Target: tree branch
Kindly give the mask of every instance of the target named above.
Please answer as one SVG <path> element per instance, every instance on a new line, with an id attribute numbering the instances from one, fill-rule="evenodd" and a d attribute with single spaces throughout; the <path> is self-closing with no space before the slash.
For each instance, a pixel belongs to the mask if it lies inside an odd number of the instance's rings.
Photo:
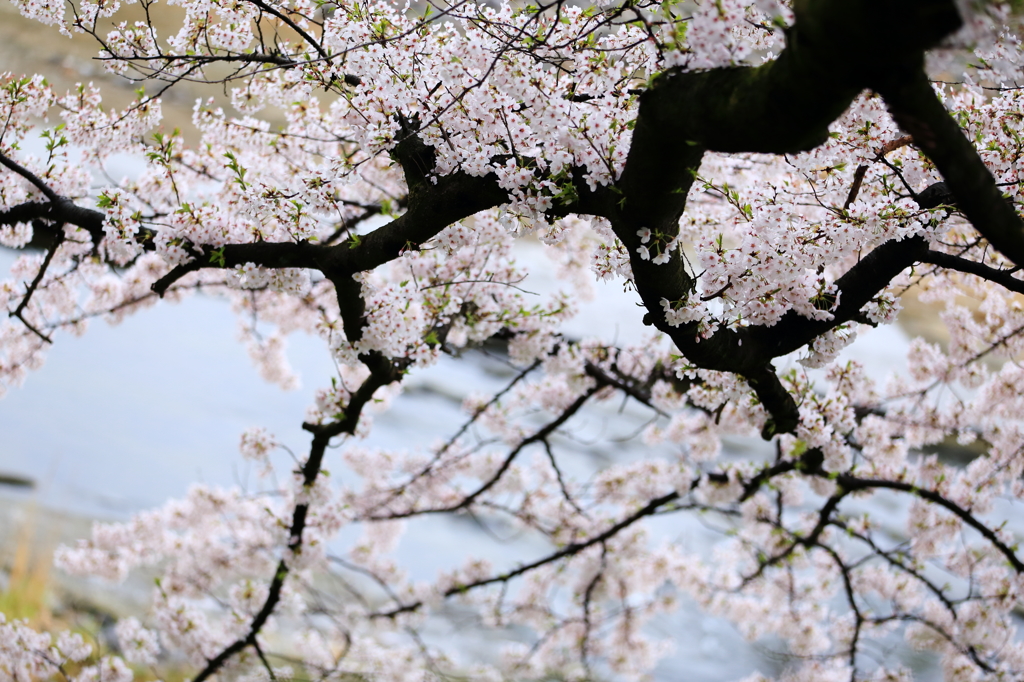
<path id="1" fill-rule="evenodd" d="M 953 255 L 932 250 L 928 250 L 919 258 L 921 262 L 936 265 L 946 269 L 973 275 L 983 279 L 1000 285 L 1010 291 L 1024 294 L 1024 281 L 1014 277 L 1011 271 L 991 267 L 979 262 Z"/>
<path id="2" fill-rule="evenodd" d="M 313 434 L 309 457 L 298 472 L 302 475 L 302 488 L 307 490 L 314 485 L 322 469 L 323 458 L 331 439 L 337 435 L 354 433 L 360 419 L 362 411 L 378 389 L 401 378 L 402 372 L 398 367 L 379 353 L 374 353 L 367 363 L 371 370 L 370 375 L 353 394 L 343 412 L 343 418 L 325 425 L 304 424 L 303 428 Z M 256 648 L 259 655 L 257 638 L 280 600 L 285 581 L 290 573 L 289 556 L 298 555 L 302 551 L 303 534 L 308 518 L 309 504 L 304 502 L 296 505 L 293 511 L 286 554 L 279 562 L 262 608 L 251 622 L 246 636 L 238 639 L 209 661 L 202 671 L 194 678 L 194 682 L 202 682 L 218 672 L 230 658 L 250 646 Z"/>
<path id="3" fill-rule="evenodd" d="M 884 97 L 891 113 L 902 128 L 912 135 L 919 148 L 931 159 L 942 175 L 949 189 L 956 198 L 957 207 L 989 242 L 1015 265 L 1024 266 L 1024 225 L 1014 209 L 1006 200 L 973 145 L 939 100 L 919 63 L 908 71 L 897 69 L 877 84 L 877 89 Z"/>

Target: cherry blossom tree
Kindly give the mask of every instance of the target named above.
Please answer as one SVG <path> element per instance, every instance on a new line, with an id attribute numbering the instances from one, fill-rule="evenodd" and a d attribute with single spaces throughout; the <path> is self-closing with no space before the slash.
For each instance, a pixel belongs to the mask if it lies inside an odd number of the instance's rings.
<path id="1" fill-rule="evenodd" d="M 296 464 L 275 496 L 195 486 L 185 499 L 94 530 L 92 538 L 57 554 L 63 570 L 117 580 L 143 565 L 161 571 L 148 612 L 120 620 L 106 645 L 0 618 L 0 670 L 5 679 L 131 680 L 160 674 L 161 661 L 177 660 L 194 680 L 635 679 L 646 677 L 668 648 L 644 624 L 685 597 L 787 656 L 784 680 L 908 680 L 913 675 L 889 654 L 894 636 L 940 657 L 945 680 L 1015 680 L 1024 677 L 1024 650 L 1012 615 L 1024 596 L 1024 559 L 1006 522 L 1024 500 L 1024 290 L 1020 160 L 1024 150 L 1024 63 L 1013 6 L 936 0 L 705 0 L 699 4 L 629 0 L 607 6 L 439 0 L 404 7 L 375 0 L 176 0 L 185 16 L 175 35 L 157 35 L 155 0 L 139 0 L 145 21 L 119 22 L 119 0 L 13 0 L 24 16 L 95 39 L 105 68 L 147 86 L 127 109 L 109 111 L 92 84 L 59 94 L 40 76 L 0 76 L 0 244 L 22 252 L 0 289 L 0 390 L 22 383 L 64 333 L 81 334 L 95 317 L 115 322 L 164 300 L 181 301 L 200 291 L 230 299 L 260 374 L 287 389 L 294 384 L 283 339 L 297 330 L 320 338 L 338 366 L 303 419 L 307 443 L 282 443 L 261 427 L 241 434 L 241 455 L 270 473 L 272 452 L 288 446 Z M 463 427 L 392 452 L 364 446 L 374 415 L 400 399 L 404 378 L 484 344 L 501 344 L 517 373 L 500 392 L 467 400 Z M 498 569 L 479 556 L 428 584 L 410 579 L 392 555 L 407 520 L 441 514 L 493 519 L 546 539 L 547 551 Z M 651 456 L 580 477 L 561 466 L 557 439 L 588 404 L 634 401 L 651 415 L 642 435 Z M 913 340 L 904 372 L 882 384 L 839 353 L 859 335 L 895 321 L 902 292 L 914 285 L 925 300 L 941 303 L 949 344 Z M 596 279 L 620 282 L 644 306 L 652 341 L 634 348 L 560 332 Z M 456 602 L 476 614 L 480 627 L 520 633 L 495 660 L 467 661 L 423 641 L 418 628 Z M 649 519 L 704 514 L 726 531 L 710 559 L 649 535 Z M 161 94 L 187 80 L 228 94 L 233 112 L 204 99 L 194 106 L 195 145 L 161 118 Z M 523 237 L 541 241 L 567 288 L 538 304 L 517 286 L 527 274 L 512 250 Z M 862 503 L 881 494 L 907 501 L 904 538 L 895 537 Z M 96 183 L 111 156 L 125 151 L 146 158 L 139 177 Z M 722 438 L 759 437 L 772 445 L 773 457 L 726 457 Z M 925 448 L 952 440 L 981 452 L 965 466 L 941 461 Z M 44 120 L 45 156 L 18 147 Z M 351 527 L 363 535 L 340 549 L 336 537 Z"/>

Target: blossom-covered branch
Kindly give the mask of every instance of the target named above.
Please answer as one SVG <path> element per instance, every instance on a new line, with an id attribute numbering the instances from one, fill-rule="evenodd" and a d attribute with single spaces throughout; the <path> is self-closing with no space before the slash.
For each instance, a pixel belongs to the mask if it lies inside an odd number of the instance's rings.
<path id="1" fill-rule="evenodd" d="M 267 475 L 286 461 L 285 484 L 263 477 L 268 496 L 197 485 L 184 500 L 96 530 L 92 538 L 58 553 L 64 570 L 116 579 L 145 564 L 161 572 L 149 612 L 117 624 L 117 647 L 93 646 L 71 631 L 52 638 L 23 622 L 0 620 L 0 668 L 18 679 L 130 680 L 141 667 L 184 661 L 197 679 L 276 679 L 300 673 L 314 679 L 641 679 L 666 651 L 644 623 L 675 608 L 684 594 L 752 639 L 781 647 L 787 682 L 911 678 L 891 651 L 894 631 L 938 657 L 948 680 L 1018 679 L 1024 668 L 1013 617 L 1024 581 L 1011 515 L 1024 498 L 1024 376 L 1016 361 L 1024 351 L 1020 172 L 1024 135 L 1019 19 L 1008 5 L 969 11 L 951 0 L 706 2 L 694 7 L 644 0 L 607 6 L 430 3 L 428 11 L 360 0 L 189 0 L 166 37 L 158 4 L 142 2 L 142 20 L 129 25 L 116 3 L 15 1 L 27 17 L 98 40 L 99 62 L 116 75 L 159 82 L 159 92 L 112 111 L 91 84 L 58 94 L 40 77 L 0 76 L 0 245 L 18 253 L 9 280 L 0 284 L 0 390 L 19 385 L 64 334 L 202 291 L 230 300 L 249 354 L 264 378 L 287 389 L 298 385 L 284 349 L 286 336 L 299 331 L 320 339 L 335 368 L 301 422 L 307 438 L 300 448 L 255 427 L 242 434 L 240 453 Z M 408 377 L 485 361 L 501 364 L 504 384 L 462 395 L 464 422 L 430 418 L 405 449 L 369 445 L 375 416 L 403 399 Z M 520 560 L 494 566 L 469 543 L 434 580 L 409 575 L 393 554 L 406 522 L 466 517 L 493 536 L 529 538 Z M 901 367 L 886 381 L 842 352 L 897 317 L 902 292 L 944 305 L 945 346 L 914 338 Z M 461 602 L 504 647 L 500 658 L 457 663 L 421 634 L 449 602 Z M 640 344 L 619 344 L 609 315 L 582 335 L 564 331 L 600 280 L 626 289 L 653 335 Z M 183 82 L 210 85 L 223 99 L 196 102 L 189 134 L 162 123 L 161 96 Z M 683 528 L 700 517 L 714 553 L 657 534 L 662 517 Z M 113 154 L 138 159 L 130 178 L 110 178 Z M 882 519 L 870 500 L 898 497 L 899 521 Z M 970 448 L 967 465 L 936 457 L 932 449 Z M 955 88 L 928 79 L 941 70 L 967 70 Z M 532 285 L 536 271 L 551 271 L 559 290 Z"/>

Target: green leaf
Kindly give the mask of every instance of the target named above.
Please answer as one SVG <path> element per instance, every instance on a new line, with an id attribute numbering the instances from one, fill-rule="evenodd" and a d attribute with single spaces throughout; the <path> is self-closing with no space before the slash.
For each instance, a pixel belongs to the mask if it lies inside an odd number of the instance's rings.
<path id="1" fill-rule="evenodd" d="M 226 267 L 224 253 L 225 247 L 221 247 L 220 249 L 216 249 L 211 251 L 209 258 L 210 262 L 220 267 Z"/>

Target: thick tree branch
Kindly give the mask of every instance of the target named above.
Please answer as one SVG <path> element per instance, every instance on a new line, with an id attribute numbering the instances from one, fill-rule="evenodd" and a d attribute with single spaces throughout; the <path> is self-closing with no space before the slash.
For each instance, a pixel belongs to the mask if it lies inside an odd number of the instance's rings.
<path id="1" fill-rule="evenodd" d="M 875 85 L 885 99 L 892 114 L 902 128 L 912 135 L 917 145 L 935 164 L 955 198 L 957 207 L 992 245 L 1016 265 L 1024 265 L 1024 225 L 1014 209 L 1006 200 L 973 145 L 939 100 L 919 63 L 906 71 L 898 69 Z"/>
<path id="2" fill-rule="evenodd" d="M 1017 293 L 1024 294 L 1024 281 L 1013 276 L 1011 271 L 991 267 L 979 262 L 953 255 L 932 250 L 928 250 L 919 258 L 920 262 L 936 265 L 946 269 L 973 275 L 983 279 L 1000 285 L 1009 290 Z"/>
<path id="3" fill-rule="evenodd" d="M 106 214 L 97 210 L 79 206 L 69 198 L 59 195 L 45 182 L 35 174 L 4 154 L 0 154 L 0 164 L 23 178 L 40 191 L 49 200 L 45 202 L 27 202 L 16 205 L 0 212 L 0 225 L 12 225 L 25 222 L 32 222 L 35 229 L 39 229 L 39 220 L 47 220 L 57 226 L 46 235 L 34 236 L 30 246 L 48 245 L 59 238 L 59 230 L 63 229 L 62 224 L 69 224 L 86 230 L 94 244 L 98 244 L 104 236 L 103 225 Z M 139 237 L 144 243 L 151 240 L 155 233 L 145 228 Z"/>
<path id="4" fill-rule="evenodd" d="M 338 272 L 349 274 L 371 270 L 397 257 L 407 249 L 416 249 L 450 225 L 479 212 L 508 202 L 508 194 L 499 187 L 495 176 L 473 177 L 461 172 L 441 177 L 434 176 L 436 184 L 429 182 L 410 185 L 407 211 L 391 222 L 358 239 L 349 241 L 337 246 L 331 256 L 330 266 Z"/>
<path id="5" fill-rule="evenodd" d="M 328 247 L 304 241 L 299 242 L 261 242 L 246 244 L 233 244 L 217 249 L 207 246 L 204 254 L 192 248 L 193 260 L 177 266 L 152 285 L 152 290 L 162 296 L 170 286 L 187 274 L 203 269 L 232 269 L 238 266 L 251 263 L 268 268 L 301 268 L 319 270 L 326 273 L 339 247 Z"/>
<path id="6" fill-rule="evenodd" d="M 6 167 L 13 172 L 27 180 L 43 194 L 48 199 L 53 203 L 57 203 L 60 198 L 49 186 L 33 173 L 5 155 L 0 153 L 0 164 Z"/>
<path id="7" fill-rule="evenodd" d="M 839 304 L 832 312 L 832 320 L 816 320 L 806 317 L 795 311 L 789 311 L 774 327 L 747 327 L 742 330 L 743 344 L 758 347 L 759 351 L 771 357 L 778 357 L 795 351 L 831 329 L 854 320 L 865 305 L 881 292 L 902 271 L 921 261 L 928 252 L 927 242 L 924 237 L 916 236 L 897 241 L 886 242 L 870 252 L 846 273 L 835 282 L 839 293 Z"/>
<path id="8" fill-rule="evenodd" d="M 34 234 L 30 247 L 45 247 L 57 237 L 57 226 L 64 224 L 74 225 L 87 231 L 92 242 L 98 244 L 104 236 L 103 229 L 104 214 L 98 210 L 81 207 L 69 199 L 58 196 L 55 201 L 37 202 L 28 202 L 16 205 L 0 212 L 0 225 L 12 225 L 31 222 L 35 231 L 40 231 L 39 220 L 47 220 L 53 225 L 38 236 Z"/>
<path id="9" fill-rule="evenodd" d="M 772 341 L 763 344 L 754 333 L 722 330 L 703 340 L 695 323 L 674 327 L 667 324 L 661 301 L 686 301 L 695 291 L 693 275 L 687 272 L 678 249 L 666 263 L 658 265 L 640 256 L 640 230 L 650 230 L 665 242 L 675 237 L 689 190 L 705 151 L 789 153 L 811 149 L 828 139 L 828 127 L 869 83 L 875 81 L 891 64 L 920 63 L 923 52 L 961 25 L 955 4 L 948 0 L 898 0 L 888 9 L 901 21 L 879 28 L 876 4 L 865 0 L 837 3 L 820 0 L 803 0 L 795 3 L 796 22 L 787 35 L 787 46 L 776 60 L 760 66 L 692 72 L 673 70 L 659 76 L 642 96 L 629 155 L 617 188 L 622 198 L 606 216 L 630 255 L 634 281 L 649 315 L 644 319 L 669 335 L 687 358 L 697 366 L 736 372 L 746 376 L 772 417 L 765 435 L 789 430 L 796 425 L 795 403 L 784 392 L 768 362 L 785 346 L 799 347 L 811 339 L 812 327 L 820 333 L 840 322 L 808 327 L 795 345 L 774 332 Z M 874 287 L 859 286 L 843 310 L 852 317 L 877 292 L 882 276 L 875 274 Z M 912 25 L 911 38 L 895 36 L 879 44 L 878 32 L 893 33 L 897 24 L 902 32 Z M 890 249 L 877 255 L 874 261 L 895 261 Z M 846 285 L 862 284 L 858 279 L 863 269 L 849 278 Z"/>

